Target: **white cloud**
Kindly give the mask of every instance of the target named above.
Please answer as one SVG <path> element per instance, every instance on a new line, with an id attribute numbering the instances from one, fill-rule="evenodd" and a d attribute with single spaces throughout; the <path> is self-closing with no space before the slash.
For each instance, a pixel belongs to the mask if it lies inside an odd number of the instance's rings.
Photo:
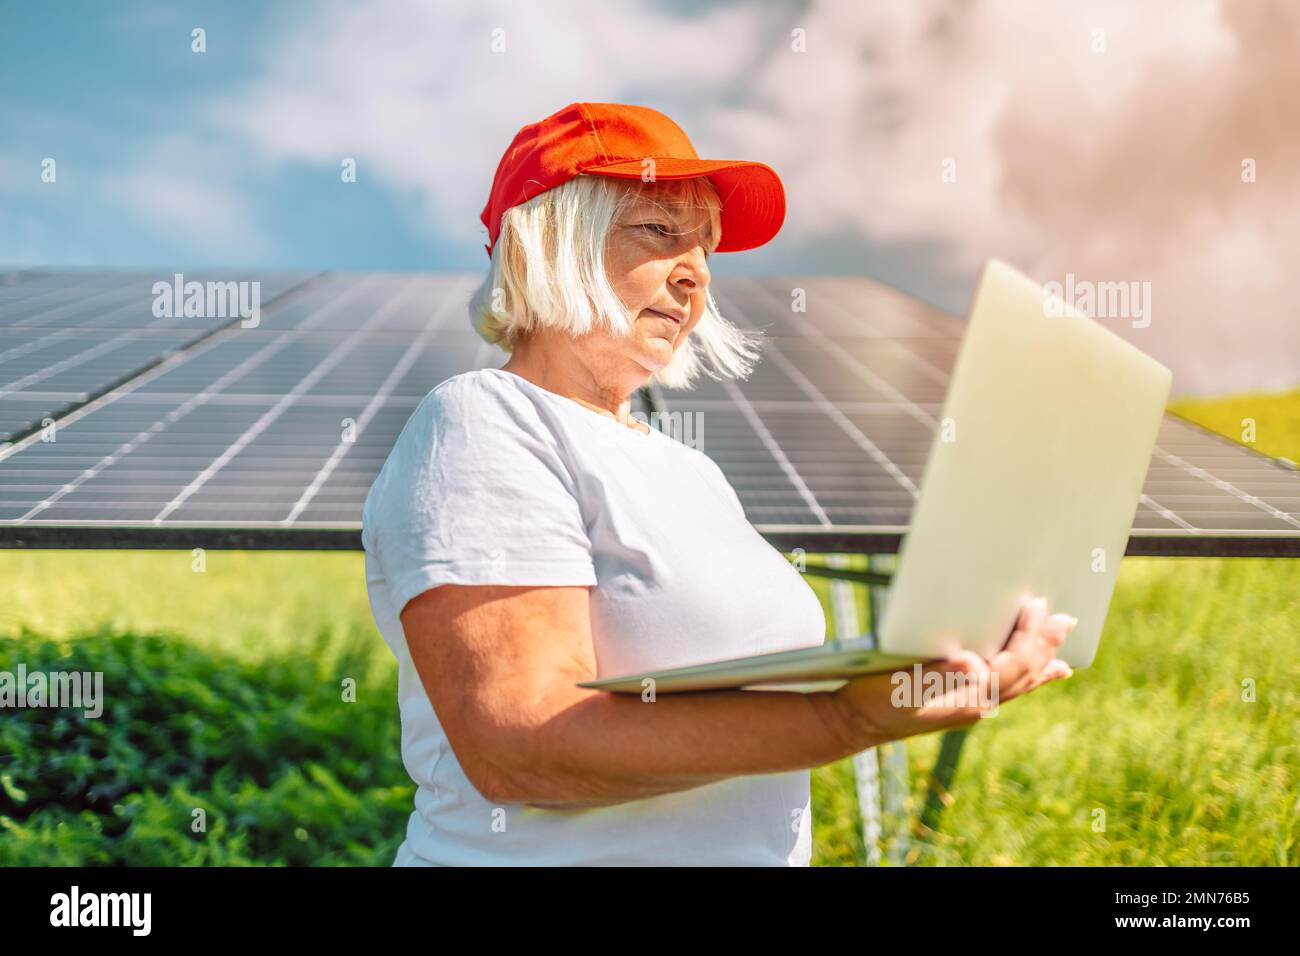
<path id="1" fill-rule="evenodd" d="M 1151 281 L 1155 316 L 1149 329 L 1113 328 L 1176 370 L 1176 391 L 1288 386 L 1300 379 L 1300 325 L 1291 314 L 1289 271 L 1300 236 L 1300 8 L 1284 1 L 1218 4 L 1212 0 L 1096 0 L 1085 5 L 1055 0 L 876 2 L 824 0 L 793 14 L 778 6 L 732 4 L 692 14 L 670 12 L 652 2 L 561 4 L 384 2 L 321 8 L 269 52 L 265 70 L 216 107 L 215 120 L 271 160 L 333 164 L 354 155 L 362 177 L 374 176 L 410 193 L 428 229 L 474 242 L 495 163 L 517 127 L 574 100 L 643 101 L 678 118 L 702 154 L 764 160 L 782 172 L 792 206 L 782 241 L 797 255 L 799 243 L 844 228 L 878 244 L 915 243 L 945 250 L 931 268 L 972 277 L 985 257 L 1001 256 L 1038 278 Z M 1259 182 L 1240 183 L 1241 158 L 1258 160 Z M 808 52 L 790 51 L 790 30 L 807 30 Z M 506 54 L 488 49 L 494 27 L 505 30 Z M 943 159 L 956 161 L 957 183 L 940 181 Z M 1105 32 L 1106 52 L 1090 49 L 1097 29 Z"/>
<path id="2" fill-rule="evenodd" d="M 882 243 L 937 239 L 949 249 L 949 267 L 972 275 L 983 260 L 996 254 L 1042 280 L 1063 281 L 1067 272 L 1095 281 L 1151 281 L 1155 315 L 1147 330 L 1116 321 L 1109 326 L 1176 369 L 1175 392 L 1284 387 L 1300 382 L 1300 325 L 1291 313 L 1290 264 L 1300 237 L 1300 10 L 1284 3 L 1127 2 L 999 2 L 974 4 L 877 4 L 850 10 L 840 3 L 820 3 L 807 14 L 811 50 L 804 58 L 774 57 L 759 91 L 781 104 L 770 147 L 804 213 L 793 226 L 805 236 L 829 227 L 852 227 Z M 1260 181 L 1246 186 L 1239 177 L 1244 156 L 1258 159 Z M 939 166 L 946 157 L 956 161 L 957 183 L 943 183 Z M 1105 31 L 1106 53 L 1094 53 L 1090 47 L 1097 28 Z M 814 157 L 804 144 L 821 143 Z"/>
<path id="3" fill-rule="evenodd" d="M 720 8 L 697 19 L 670 15 L 647 4 L 415 3 L 384 0 L 364 5 L 335 4 L 298 23 L 295 35 L 275 47 L 264 72 L 214 107 L 215 123 L 242 136 L 269 159 L 307 161 L 337 167 L 345 156 L 358 159 L 358 177 L 376 176 L 416 197 L 426 224 L 447 236 L 475 243 L 483 232 L 479 220 L 497 162 L 517 128 L 574 101 L 626 101 L 633 89 L 653 91 L 652 101 L 692 130 L 680 110 L 736 75 L 763 44 L 762 17 L 744 6 Z M 492 53 L 493 30 L 504 30 L 505 53 Z M 695 145 L 702 148 L 711 137 L 699 136 Z"/>
<path id="4" fill-rule="evenodd" d="M 189 137 L 173 136 L 152 143 L 135 155 L 134 161 L 117 175 L 103 179 L 101 189 L 104 199 L 156 233 L 180 238 L 178 243 L 183 249 L 191 237 L 198 237 L 203 256 L 214 256 L 224 249 L 244 257 L 254 257 L 267 251 L 267 241 L 258 223 L 259 212 L 235 178 L 232 157 L 223 150 L 214 150 Z"/>

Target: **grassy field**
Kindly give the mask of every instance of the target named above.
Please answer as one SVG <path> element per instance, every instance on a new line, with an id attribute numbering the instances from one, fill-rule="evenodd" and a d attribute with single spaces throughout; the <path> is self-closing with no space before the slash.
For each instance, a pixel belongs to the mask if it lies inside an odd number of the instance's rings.
<path id="1" fill-rule="evenodd" d="M 1184 398 L 1170 403 L 1169 411 L 1244 444 L 1265 455 L 1287 459 L 1292 462 L 1300 461 L 1300 388 L 1288 391 L 1265 393 L 1252 393 L 1222 398 Z M 1254 441 L 1248 443 L 1248 429 L 1253 425 Z"/>
<path id="2" fill-rule="evenodd" d="M 193 571 L 189 552 L 0 552 L 0 670 L 102 670 L 111 693 L 102 719 L 86 720 L 80 712 L 8 709 L 0 713 L 0 864 L 388 864 L 401 838 L 413 789 L 400 763 L 395 664 L 369 618 L 359 554 L 208 552 L 205 572 Z M 915 832 L 908 861 L 927 865 L 1300 864 L 1300 560 L 1130 559 L 1124 561 L 1096 666 L 1008 706 L 972 730 L 938 832 Z M 1299 392 L 1173 405 L 1175 411 L 1239 439 L 1241 418 L 1256 418 L 1258 450 L 1300 460 Z M 820 866 L 864 862 L 851 769 L 847 761 L 814 770 L 815 859 Z M 935 736 L 908 741 L 913 798 L 919 804 L 939 743 Z M 342 687 L 355 682 L 355 700 L 345 700 Z M 810 579 L 825 602 L 826 582 Z"/>

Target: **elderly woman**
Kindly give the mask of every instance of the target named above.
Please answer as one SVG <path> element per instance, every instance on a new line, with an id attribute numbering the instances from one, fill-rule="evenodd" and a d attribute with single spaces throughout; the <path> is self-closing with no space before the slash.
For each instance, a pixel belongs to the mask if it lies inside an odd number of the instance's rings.
<path id="1" fill-rule="evenodd" d="M 752 248 L 772 238 L 784 219 L 784 194 L 774 171 L 758 163 L 699 160 L 685 134 L 664 115 L 642 107 L 581 103 L 522 129 L 501 161 L 486 211 L 490 273 L 470 304 L 476 330 L 511 354 L 505 366 L 457 374 L 433 388 L 410 417 L 366 499 L 363 528 L 368 590 L 377 625 L 398 659 L 403 759 L 418 791 L 395 865 L 535 864 L 808 865 L 811 849 L 808 769 L 910 735 L 975 723 L 979 707 L 948 699 L 908 708 L 892 706 L 889 675 L 868 676 L 823 693 L 715 691 L 643 698 L 578 688 L 591 678 L 819 645 L 826 635 L 821 604 L 799 573 L 749 525 L 735 491 L 710 457 L 629 416 L 631 393 L 648 382 L 687 388 L 702 370 L 720 379 L 746 377 L 758 351 L 755 337 L 722 319 L 709 292 L 711 253 Z M 1027 606 L 1004 650 L 988 662 L 972 654 L 928 666 L 930 670 L 997 673 L 1003 702 L 1070 672 L 1054 655 L 1072 624 L 1036 602 Z"/>

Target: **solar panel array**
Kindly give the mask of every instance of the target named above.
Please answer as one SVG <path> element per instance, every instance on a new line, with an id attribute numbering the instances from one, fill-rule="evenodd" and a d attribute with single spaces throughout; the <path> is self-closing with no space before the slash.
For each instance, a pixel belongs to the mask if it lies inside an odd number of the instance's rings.
<path id="1" fill-rule="evenodd" d="M 151 275 L 29 272 L 0 278 L 0 426 L 9 436 L 0 448 L 0 543 L 12 546 L 274 546 L 359 547 L 360 509 L 370 485 L 411 411 L 435 384 L 461 371 L 503 364 L 505 354 L 483 342 L 468 326 L 466 306 L 477 276 L 393 274 L 261 276 L 263 313 L 255 328 L 235 320 L 154 317 Z M 778 546 L 826 550 L 894 551 L 905 532 L 960 342 L 963 322 L 879 284 L 862 278 L 716 278 L 712 287 L 723 313 L 741 326 L 765 329 L 767 342 L 753 376 L 739 383 L 703 378 L 693 391 L 652 389 L 633 406 L 640 412 L 682 413 L 691 441 L 721 464 L 753 523 Z M 1300 553 L 1300 477 L 1295 470 L 1173 417 L 1165 417 L 1134 525 L 1130 553 Z M 802 289 L 807 311 L 791 311 L 793 289 Z"/>
<path id="2" fill-rule="evenodd" d="M 154 315 L 152 285 L 159 280 L 174 284 L 174 276 L 93 272 L 61 274 L 31 272 L 0 274 L 0 424 L 0 442 L 12 441 L 48 417 L 63 413 L 92 395 L 143 370 L 149 363 L 185 348 L 221 326 L 219 320 L 183 321 Z M 259 288 L 264 304 L 306 281 L 306 276 L 263 277 Z M 188 275 L 185 280 L 206 283 L 207 277 Z"/>
<path id="3" fill-rule="evenodd" d="M 801 539 L 810 520 L 841 539 L 905 532 L 956 359 L 964 322 L 879 284 L 856 278 L 789 278 L 739 281 L 714 290 L 724 314 L 770 331 L 761 366 L 743 386 L 709 382 L 687 393 L 658 392 L 658 407 L 700 413 L 707 424 L 706 451 L 721 465 L 742 498 L 751 521 L 771 532 L 790 527 L 781 540 Z M 1276 538 L 1260 553 L 1300 553 L 1300 476 L 1292 464 L 1263 456 L 1173 415 L 1164 416 L 1133 526 L 1134 534 L 1156 544 L 1130 548 L 1138 553 L 1234 553 L 1232 538 Z M 791 312 L 792 293 L 800 288 L 809 304 L 807 314 Z"/>

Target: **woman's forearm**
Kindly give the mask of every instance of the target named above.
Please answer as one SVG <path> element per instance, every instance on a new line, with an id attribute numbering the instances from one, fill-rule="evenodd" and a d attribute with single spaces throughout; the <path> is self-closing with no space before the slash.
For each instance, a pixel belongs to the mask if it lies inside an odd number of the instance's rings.
<path id="1" fill-rule="evenodd" d="M 790 771 L 827 764 L 886 740 L 832 693 L 759 692 L 729 690 L 661 695 L 651 703 L 637 695 L 587 691 L 557 693 L 550 706 L 540 705 L 532 728 L 521 735 L 510 759 L 499 764 L 503 800 L 556 809 L 604 806 L 692 788 L 736 776 Z"/>

